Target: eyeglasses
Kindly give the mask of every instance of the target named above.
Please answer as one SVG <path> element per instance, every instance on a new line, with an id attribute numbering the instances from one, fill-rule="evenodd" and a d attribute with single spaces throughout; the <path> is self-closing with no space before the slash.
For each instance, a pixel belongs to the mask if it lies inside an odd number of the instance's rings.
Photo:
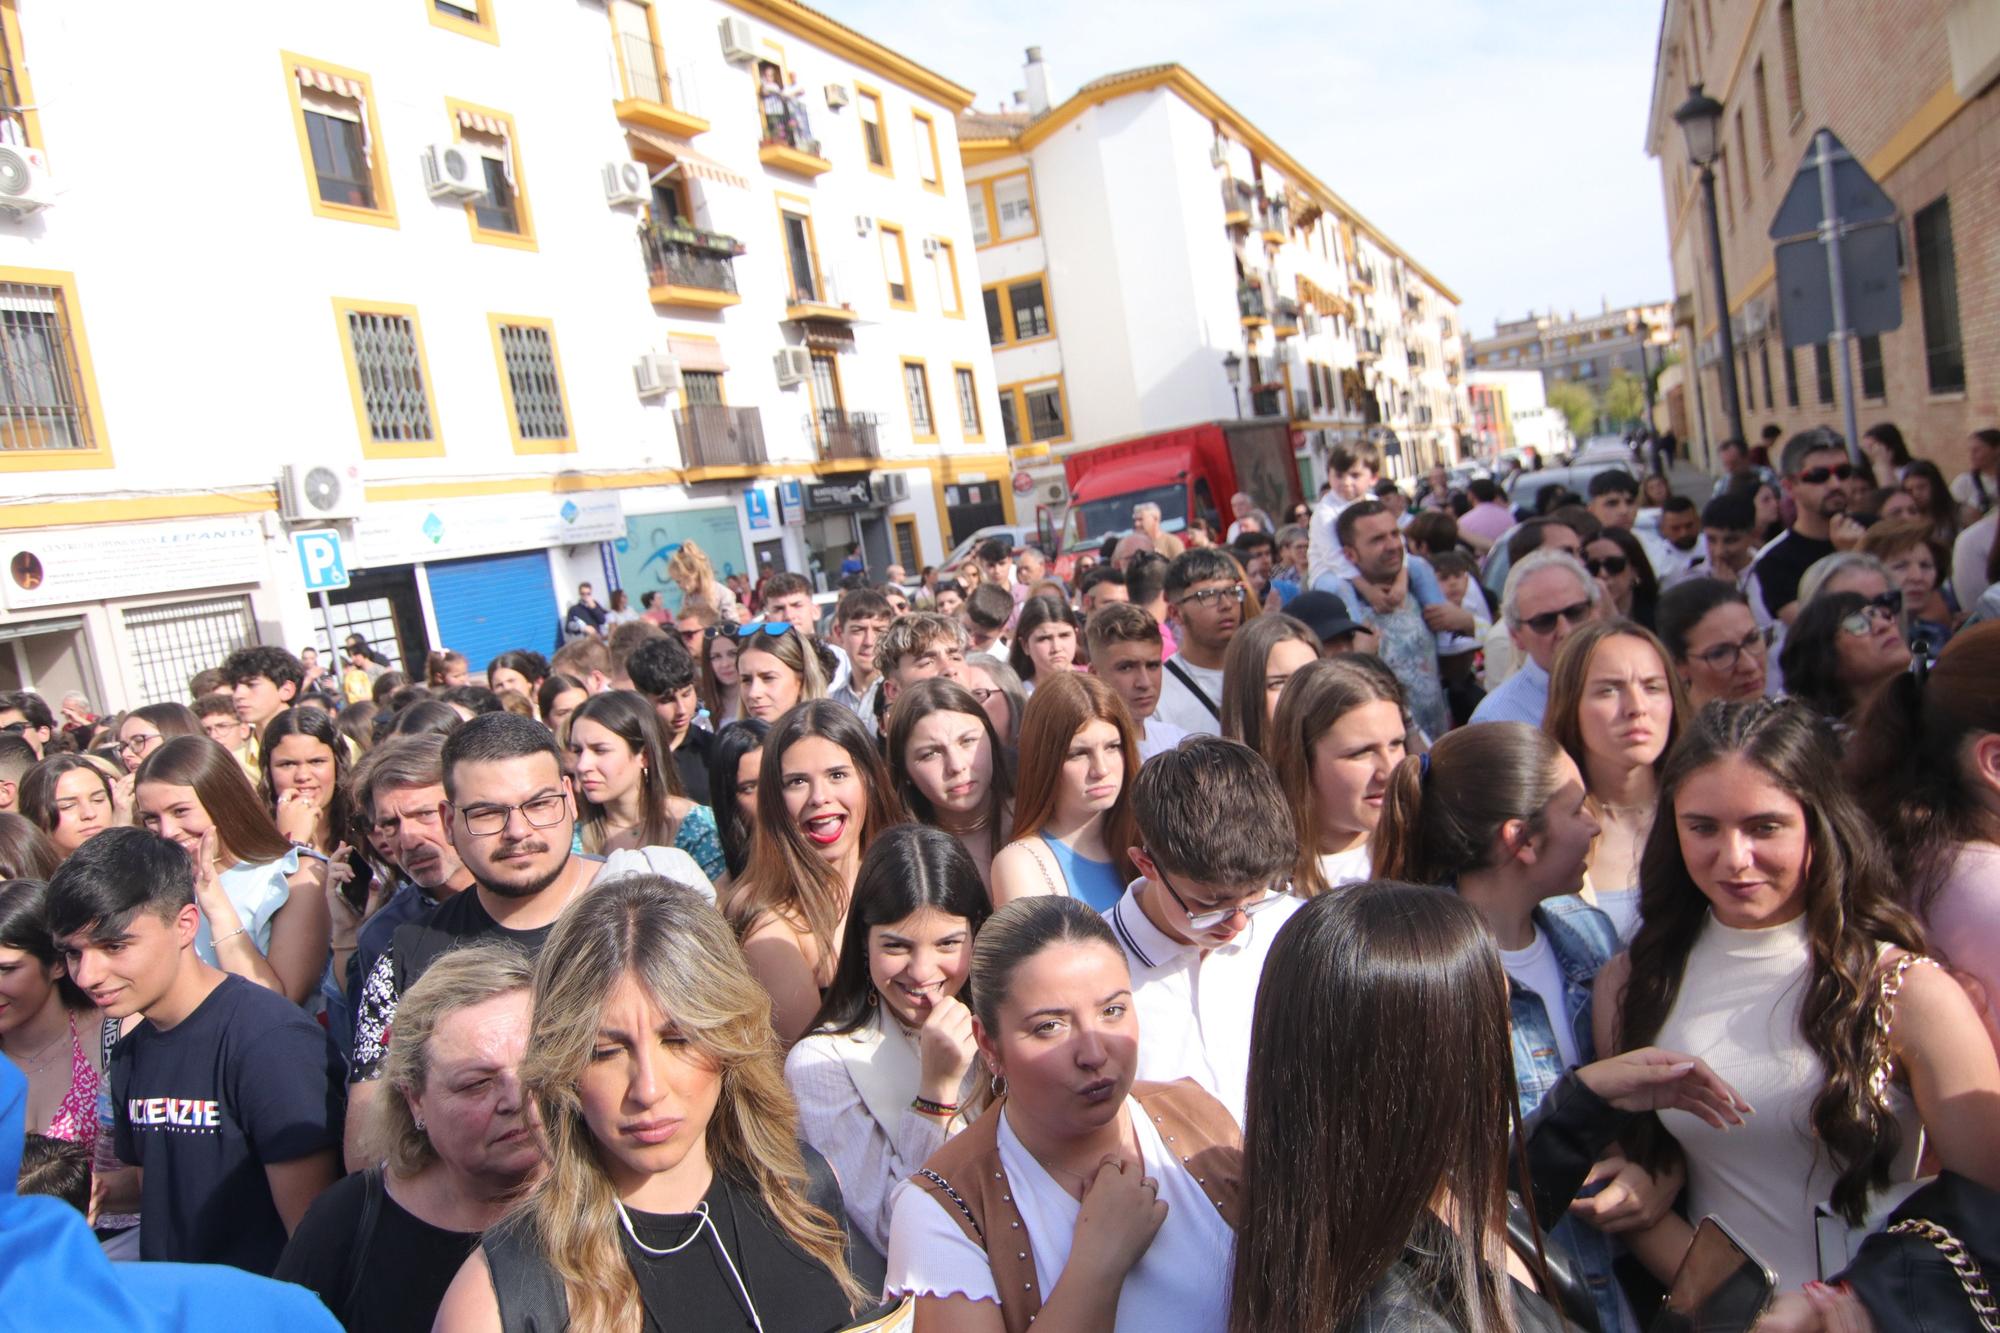
<path id="1" fill-rule="evenodd" d="M 484 805 L 458 811 L 468 832 L 476 836 L 492 836 L 503 832 L 515 811 L 519 811 L 530 826 L 537 829 L 553 827 L 564 821 L 568 814 L 567 800 L 562 794 L 545 794 L 518 805 Z"/>
<path id="2" fill-rule="evenodd" d="M 1186 914 L 1190 927 L 1198 933 L 1205 932 L 1225 923 L 1240 913 L 1249 918 L 1285 900 L 1289 895 L 1285 888 L 1271 887 L 1260 891 L 1261 897 L 1228 907 L 1196 912 L 1155 864 L 1155 873 L 1161 884 Z"/>
<path id="3" fill-rule="evenodd" d="M 1830 467 L 1824 466 L 1807 469 L 1798 474 L 1798 480 L 1804 483 L 1814 485 L 1823 484 L 1831 479 L 1843 481 L 1850 479 L 1856 474 L 1851 464 L 1844 463 Z"/>
<path id="4" fill-rule="evenodd" d="M 1899 589 L 1891 589 L 1870 599 L 1869 606 L 1885 611 L 1892 616 L 1900 616 L 1904 608 L 1904 595 Z"/>
<path id="5" fill-rule="evenodd" d="M 999 691 L 991 687 L 971 687 L 970 692 L 976 701 L 983 705 Z"/>
<path id="6" fill-rule="evenodd" d="M 1594 577 L 1617 576 L 1626 572 L 1629 566 L 1627 558 L 1623 554 L 1585 560 L 1587 571 Z"/>
<path id="7" fill-rule="evenodd" d="M 1876 599 L 1860 609 L 1843 618 L 1838 625 L 1845 634 L 1856 637 L 1863 637 L 1872 633 L 1877 624 L 1888 625 L 1895 623 L 1898 614 L 1882 604 L 1882 599 Z"/>
<path id="8" fill-rule="evenodd" d="M 137 736 L 118 742 L 117 747 L 121 753 L 136 755 L 144 754 L 153 744 L 165 740 L 164 736 L 158 733 L 151 733 Z"/>
<path id="9" fill-rule="evenodd" d="M 1742 653 L 1748 652 L 1761 659 L 1766 656 L 1775 631 L 1773 627 L 1759 627 L 1740 641 L 1724 643 L 1690 655 L 1692 659 L 1701 662 L 1712 670 L 1722 674 L 1731 671 L 1736 667 Z"/>
<path id="10" fill-rule="evenodd" d="M 1591 603 L 1586 599 L 1564 607 L 1523 619 L 1521 625 L 1537 635 L 1547 635 L 1555 630 L 1559 618 L 1573 626 L 1584 623 L 1588 619 L 1591 609 Z"/>
<path id="11" fill-rule="evenodd" d="M 1247 588 L 1241 584 L 1235 584 L 1224 588 L 1211 588 L 1188 592 L 1180 598 L 1178 604 L 1184 606 L 1191 602 L 1198 604 L 1204 609 L 1210 609 L 1225 599 L 1242 605 L 1247 596 Z"/>

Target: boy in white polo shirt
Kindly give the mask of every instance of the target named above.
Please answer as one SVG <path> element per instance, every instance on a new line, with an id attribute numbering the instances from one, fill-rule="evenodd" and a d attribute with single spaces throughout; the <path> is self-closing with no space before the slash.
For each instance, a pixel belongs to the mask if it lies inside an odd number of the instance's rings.
<path id="1" fill-rule="evenodd" d="M 1190 1077 L 1219 1099 L 1241 1122 L 1246 1090 L 1251 1020 L 1264 962 L 1279 928 L 1301 906 L 1285 882 L 1298 837 L 1276 776 L 1266 760 L 1243 744 L 1212 737 L 1196 737 L 1149 760 L 1138 773 L 1133 805 L 1143 845 L 1130 850 L 1141 875 L 1106 915 L 1129 961 L 1141 1034 L 1136 1077 L 1154 1082 Z"/>

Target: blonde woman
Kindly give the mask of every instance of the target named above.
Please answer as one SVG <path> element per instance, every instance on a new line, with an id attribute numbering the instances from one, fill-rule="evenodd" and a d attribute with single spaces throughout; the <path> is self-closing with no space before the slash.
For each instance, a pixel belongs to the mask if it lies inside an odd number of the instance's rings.
<path id="1" fill-rule="evenodd" d="M 712 564 L 704 551 L 692 540 L 683 542 L 669 559 L 666 567 L 668 575 L 681 590 L 683 597 L 681 610 L 684 614 L 697 604 L 712 608 L 720 620 L 737 620 L 741 611 L 735 593 L 715 577 Z"/>
<path id="2" fill-rule="evenodd" d="M 750 974 L 728 926 L 694 891 L 656 876 L 634 874 L 597 886 L 558 921 L 537 966 L 523 1081 L 544 1129 L 548 1158 L 544 1175 L 513 1216 L 487 1234 L 451 1283 L 434 1326 L 443 1333 L 570 1328 L 585 1333 L 639 1333 L 646 1328 L 828 1330 L 844 1326 L 867 1299 L 845 1260 L 844 1206 L 825 1161 L 799 1145 L 797 1114 L 785 1084 L 767 996 Z"/>

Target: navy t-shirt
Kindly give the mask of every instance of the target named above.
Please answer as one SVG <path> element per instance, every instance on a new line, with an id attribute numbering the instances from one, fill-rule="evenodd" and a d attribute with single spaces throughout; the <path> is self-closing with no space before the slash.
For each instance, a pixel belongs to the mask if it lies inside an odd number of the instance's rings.
<path id="1" fill-rule="evenodd" d="M 297 1160 L 340 1145 L 343 1085 L 337 1056 L 321 1028 L 283 996 L 230 974 L 186 1019 L 165 1032 L 143 1021 L 114 1048 L 110 1074 L 117 1154 L 122 1161 L 143 1168 L 141 1259 L 226 1264 L 259 1274 L 270 1275 L 286 1243 L 287 1231 L 270 1192 L 265 1165 Z"/>

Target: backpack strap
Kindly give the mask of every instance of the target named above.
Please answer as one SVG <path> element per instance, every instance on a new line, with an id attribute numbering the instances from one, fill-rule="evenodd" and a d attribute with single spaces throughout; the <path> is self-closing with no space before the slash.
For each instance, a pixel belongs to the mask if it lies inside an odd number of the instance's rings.
<path id="1" fill-rule="evenodd" d="M 1219 707 L 1194 680 L 1175 658 L 1169 657 L 1163 661 L 1164 668 L 1174 676 L 1206 709 L 1216 720 L 1220 721 Z"/>
<path id="2" fill-rule="evenodd" d="M 362 1172 L 364 1194 L 361 1212 L 343 1267 L 344 1302 L 342 1307 L 351 1317 L 355 1309 L 363 1280 L 368 1271 L 368 1259 L 380 1221 L 386 1192 L 383 1166 L 377 1165 Z"/>

